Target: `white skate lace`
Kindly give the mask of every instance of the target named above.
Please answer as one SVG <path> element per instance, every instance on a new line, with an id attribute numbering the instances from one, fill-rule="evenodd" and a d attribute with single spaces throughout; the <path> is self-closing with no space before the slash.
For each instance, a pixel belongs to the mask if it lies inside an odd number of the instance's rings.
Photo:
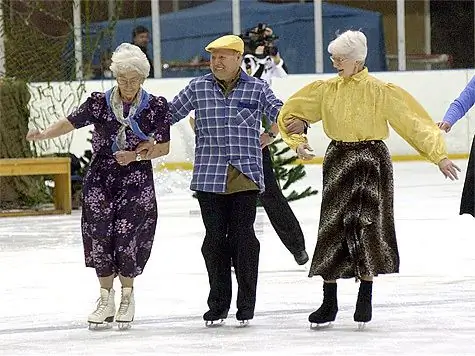
<path id="1" fill-rule="evenodd" d="M 102 314 L 106 308 L 108 304 L 108 300 L 106 299 L 98 298 L 97 303 L 98 303 L 97 308 L 93 313 L 93 315 L 98 316 Z"/>
<path id="2" fill-rule="evenodd" d="M 129 298 L 122 298 L 119 309 L 119 314 L 125 314 L 127 312 L 130 302 Z"/>

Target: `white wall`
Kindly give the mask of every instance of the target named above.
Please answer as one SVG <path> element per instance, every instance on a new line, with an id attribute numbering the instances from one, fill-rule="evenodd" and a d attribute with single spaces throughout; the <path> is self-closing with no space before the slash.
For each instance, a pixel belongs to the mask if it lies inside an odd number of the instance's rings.
<path id="1" fill-rule="evenodd" d="M 412 94 L 425 108 L 436 122 L 440 120 L 451 103 L 459 94 L 475 74 L 475 70 L 451 70 L 449 71 L 391 72 L 372 73 L 378 78 L 384 81 L 391 82 L 402 87 Z M 68 91 L 70 87 L 62 86 L 58 91 L 62 94 L 57 97 L 50 96 L 47 101 L 37 96 L 31 101 L 32 113 L 42 110 L 49 111 L 52 122 L 59 116 L 67 115 L 73 108 L 72 102 L 78 104 L 86 99 L 88 95 L 94 91 L 105 91 L 113 85 L 113 81 L 89 81 L 85 83 L 83 95 L 76 98 Z M 164 161 L 168 162 L 190 162 L 193 156 L 194 142 L 193 133 L 186 119 L 172 127 L 171 152 Z M 447 137 L 447 145 L 450 153 L 468 153 L 475 130 L 475 122 L 471 122 L 471 116 L 475 116 L 475 110 L 470 110 L 465 119 L 458 122 Z M 284 101 L 297 90 L 314 80 L 330 78 L 333 74 L 323 75 L 292 75 L 287 78 L 273 80 L 273 89 L 277 96 Z M 147 79 L 144 85 L 145 89 L 155 95 L 161 95 L 170 100 L 189 82 L 191 78 L 178 78 L 176 79 Z M 73 154 L 80 155 L 91 146 L 86 140 L 90 137 L 91 126 L 73 132 L 70 150 Z M 329 141 L 324 134 L 320 124 L 315 124 L 309 132 L 309 140 L 315 150 L 317 156 L 322 156 Z M 387 143 L 393 155 L 413 155 L 418 154 L 393 131 Z M 32 83 L 33 89 L 42 83 Z M 55 108 L 51 109 L 51 105 L 56 99 Z M 60 83 L 53 83 L 52 86 L 60 86 Z M 42 105 L 50 107 L 46 108 L 41 108 Z"/>

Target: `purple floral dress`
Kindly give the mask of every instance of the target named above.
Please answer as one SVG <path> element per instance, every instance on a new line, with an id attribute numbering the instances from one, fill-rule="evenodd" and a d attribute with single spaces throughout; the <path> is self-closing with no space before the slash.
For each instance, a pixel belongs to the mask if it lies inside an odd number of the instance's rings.
<path id="1" fill-rule="evenodd" d="M 98 277 L 104 277 L 119 273 L 124 276 L 133 278 L 141 274 L 150 256 L 157 220 L 157 207 L 151 161 L 147 160 L 130 163 L 126 166 L 120 166 L 113 157 L 112 146 L 118 132 L 120 125 L 106 102 L 105 94 L 95 92 L 74 112 L 67 118 L 76 129 L 89 125 L 94 125 L 92 139 L 93 157 L 83 183 L 82 220 L 82 232 L 86 266 L 95 268 Z M 150 95 L 148 104 L 136 119 L 143 133 L 154 137 L 159 144 L 170 141 L 170 120 L 166 98 Z M 127 127 L 126 134 L 126 150 L 134 150 L 141 140 Z M 127 115 L 128 107 L 124 106 L 124 116 Z"/>

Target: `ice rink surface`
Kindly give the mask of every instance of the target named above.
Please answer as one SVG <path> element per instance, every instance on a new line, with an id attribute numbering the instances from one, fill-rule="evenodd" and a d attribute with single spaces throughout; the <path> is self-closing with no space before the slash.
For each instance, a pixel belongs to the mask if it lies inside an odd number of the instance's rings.
<path id="1" fill-rule="evenodd" d="M 339 313 L 332 329 L 311 331 L 306 317 L 320 305 L 322 297 L 322 279 L 306 277 L 308 266 L 299 267 L 277 237 L 263 210 L 259 209 L 255 227 L 261 247 L 256 315 L 248 328 L 236 328 L 235 289 L 232 309 L 224 327 L 211 329 L 204 326 L 202 315 L 207 309 L 208 279 L 200 250 L 204 232 L 197 202 L 188 189 L 189 173 L 159 173 L 157 179 L 159 221 L 151 259 L 135 285 L 136 318 L 131 330 L 119 331 L 116 326 L 109 330 L 88 331 L 86 317 L 94 308 L 100 291 L 93 270 L 84 267 L 80 226 L 80 212 L 75 210 L 71 216 L 0 218 L 0 355 L 274 355 L 402 355 L 475 355 L 475 220 L 470 216 L 458 216 L 458 210 L 467 161 L 457 161 L 463 170 L 461 180 L 454 182 L 445 179 L 434 165 L 421 162 L 395 163 L 395 216 L 401 264 L 400 274 L 377 277 L 373 291 L 373 319 L 363 331 L 357 331 L 353 316 L 358 286 L 353 280 L 340 281 L 338 289 Z M 316 243 L 321 196 L 319 195 L 290 203 L 304 230 L 308 252 L 312 256 Z M 307 177 L 291 186 L 302 190 L 310 185 L 321 191 L 321 165 L 306 166 Z M 116 297 L 118 302 L 120 288 L 116 280 Z"/>

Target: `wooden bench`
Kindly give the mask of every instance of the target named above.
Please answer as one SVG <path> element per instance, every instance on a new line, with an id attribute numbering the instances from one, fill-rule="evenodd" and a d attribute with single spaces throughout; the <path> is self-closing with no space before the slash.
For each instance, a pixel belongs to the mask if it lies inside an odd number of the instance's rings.
<path id="1" fill-rule="evenodd" d="M 36 210 L 0 211 L 0 217 L 11 216 L 43 215 L 46 214 L 70 214 L 72 209 L 71 192 L 71 188 L 70 157 L 42 157 L 40 158 L 30 158 L 0 159 L 0 176 L 14 176 L 37 175 L 53 175 L 55 184 L 54 193 L 54 209 Z"/>

